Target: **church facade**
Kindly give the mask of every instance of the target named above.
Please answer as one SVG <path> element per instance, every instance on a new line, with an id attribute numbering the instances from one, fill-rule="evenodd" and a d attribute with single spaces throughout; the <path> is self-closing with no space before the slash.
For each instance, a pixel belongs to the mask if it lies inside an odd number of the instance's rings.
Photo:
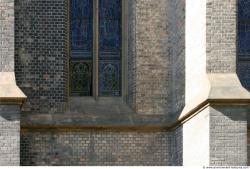
<path id="1" fill-rule="evenodd" d="M 215 166 L 239 165 L 244 166 L 250 164 L 250 139 L 249 135 L 250 87 L 250 0 L 113 0 L 0 0 L 0 165 L 129 165 L 186 166 L 190 165 Z"/>

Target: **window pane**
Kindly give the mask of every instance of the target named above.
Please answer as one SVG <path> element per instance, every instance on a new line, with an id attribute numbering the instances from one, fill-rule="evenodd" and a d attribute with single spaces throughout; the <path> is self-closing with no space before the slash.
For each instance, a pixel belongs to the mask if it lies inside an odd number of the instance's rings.
<path id="1" fill-rule="evenodd" d="M 250 0 L 239 0 L 238 11 L 238 53 L 240 58 L 246 58 L 250 59 Z"/>
<path id="2" fill-rule="evenodd" d="M 121 17 L 122 15 L 121 0 L 99 0 L 99 58 L 99 96 L 121 96 Z"/>
<path id="3" fill-rule="evenodd" d="M 89 96 L 91 95 L 92 87 L 92 67 L 93 63 L 92 59 L 93 55 L 92 53 L 93 47 L 93 4 L 92 0 L 72 0 L 71 3 L 71 95 Z"/>

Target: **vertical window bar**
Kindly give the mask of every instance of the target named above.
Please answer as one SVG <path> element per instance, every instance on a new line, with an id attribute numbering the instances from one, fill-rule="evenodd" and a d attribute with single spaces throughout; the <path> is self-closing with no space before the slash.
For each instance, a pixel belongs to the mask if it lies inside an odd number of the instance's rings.
<path id="1" fill-rule="evenodd" d="M 98 64 L 99 46 L 98 41 L 99 33 L 98 29 L 99 25 L 99 0 L 93 0 L 94 6 L 93 15 L 94 29 L 93 33 L 94 33 L 93 37 L 94 37 L 93 43 L 94 49 L 93 53 L 94 51 L 93 63 L 94 61 L 93 74 L 94 75 L 93 82 L 94 86 L 93 87 L 93 92 L 95 100 L 99 99 L 98 98 L 98 68 Z"/>

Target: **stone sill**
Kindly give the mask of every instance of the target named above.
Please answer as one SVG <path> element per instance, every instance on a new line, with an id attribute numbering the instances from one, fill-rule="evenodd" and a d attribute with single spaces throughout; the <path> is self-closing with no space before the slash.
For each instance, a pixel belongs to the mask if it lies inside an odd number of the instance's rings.
<path id="1" fill-rule="evenodd" d="M 165 115 L 146 115 L 138 114 L 130 110 L 125 106 L 122 111 L 115 111 L 109 105 L 110 100 L 107 101 L 103 100 L 98 103 L 99 107 L 94 107 L 96 104 L 94 100 L 88 99 L 89 100 L 84 102 L 79 98 L 73 98 L 71 105 L 72 105 L 69 110 L 63 113 L 46 113 L 40 114 L 27 112 L 23 112 L 21 118 L 21 126 L 28 129 L 31 128 L 50 128 L 57 129 L 74 128 L 89 129 L 87 128 L 104 129 L 110 129 L 119 128 L 136 130 L 151 129 L 157 129 L 171 130 L 181 125 L 196 115 L 209 106 L 219 105 L 222 106 L 250 106 L 250 93 L 242 87 L 236 74 L 209 74 L 208 77 L 210 83 L 209 84 L 208 90 L 201 93 L 200 97 L 194 99 L 193 102 L 189 102 L 178 116 L 172 117 Z M 124 106 L 121 100 L 118 99 L 111 101 L 114 107 L 113 102 L 116 102 L 115 106 Z M 104 105 L 107 108 L 103 108 Z"/>

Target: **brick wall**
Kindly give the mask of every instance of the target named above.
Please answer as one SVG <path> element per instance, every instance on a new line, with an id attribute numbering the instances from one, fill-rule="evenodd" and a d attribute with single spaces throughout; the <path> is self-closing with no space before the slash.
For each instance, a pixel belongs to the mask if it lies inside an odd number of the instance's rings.
<path id="1" fill-rule="evenodd" d="M 68 97 L 68 56 L 67 52 L 68 46 L 68 33 L 67 29 L 68 25 L 68 1 L 64 0 L 47 1 L 23 0 L 17 0 L 15 14 L 15 31 L 16 35 L 15 46 L 15 67 L 18 86 L 21 88 L 28 97 L 28 100 L 24 106 L 22 111 L 48 113 L 62 112 Z M 170 101 L 171 93 L 171 69 L 168 40 L 168 28 L 167 3 L 165 0 L 150 1 L 140 0 L 138 1 L 128 1 L 128 71 L 128 102 L 131 107 L 136 108 L 139 113 L 150 114 L 165 114 L 171 111 L 171 105 Z"/>
<path id="2" fill-rule="evenodd" d="M 14 57 L 13 59 L 14 53 L 14 0 L 4 0 L 6 1 L 1 0 L 0 3 L 0 72 L 7 72 L 14 71 Z"/>
<path id="3" fill-rule="evenodd" d="M 169 41 L 169 49 L 171 57 L 172 69 L 172 95 L 171 99 L 172 103 L 172 110 L 171 114 L 176 117 L 183 108 L 185 104 L 185 0 L 181 0 L 177 1 L 175 0 L 171 0 L 167 9 L 168 10 L 169 20 L 169 30 L 170 34 Z"/>
<path id="4" fill-rule="evenodd" d="M 247 137 L 247 155 L 248 163 L 247 163 L 249 167 L 250 163 L 250 131 L 248 128 Z"/>
<path id="5" fill-rule="evenodd" d="M 219 165 L 227 166 L 225 165 L 234 166 L 240 166 L 247 165 L 247 122 L 246 118 L 248 110 L 243 107 L 238 107 L 230 106 L 226 107 L 220 106 L 210 108 L 210 165 L 221 166 Z"/>
<path id="6" fill-rule="evenodd" d="M 169 27 L 167 11 L 168 1 L 164 0 L 137 0 L 136 3 L 136 109 L 138 113 L 145 114 L 168 114 L 171 110 L 171 103 L 170 99 L 171 95 L 171 71 L 172 67 L 170 61 L 169 48 L 168 39 L 169 41 L 168 25 Z"/>
<path id="7" fill-rule="evenodd" d="M 206 29 L 207 33 L 207 72 L 210 73 L 231 73 L 236 71 L 236 13 L 236 0 L 228 0 L 224 1 L 216 0 L 207 0 L 207 9 L 206 13 L 207 25 Z"/>
<path id="8" fill-rule="evenodd" d="M 170 165 L 170 134 L 166 132 L 157 132 L 159 131 L 147 132 L 121 131 L 97 131 L 93 130 L 87 131 L 82 130 L 76 131 L 48 131 L 28 131 L 30 130 L 21 132 L 21 165 Z"/>
<path id="9" fill-rule="evenodd" d="M 15 166 L 19 165 L 20 163 L 20 113 L 20 109 L 18 105 L 0 105 L 0 165 Z"/>
<path id="10" fill-rule="evenodd" d="M 54 1 L 43 0 L 39 1 L 35 0 L 16 0 L 15 3 L 15 68 L 17 83 L 18 85 L 29 98 L 23 108 L 24 111 L 52 113 L 59 111 L 67 100 L 67 64 L 68 60 L 67 55 L 67 0 L 52 0 Z"/>
<path id="11" fill-rule="evenodd" d="M 0 165 L 9 165 L 7 166 L 19 165 L 20 161 L 20 153 L 19 155 L 20 149 L 20 116 L 19 118 L 20 112 L 18 105 L 5 105 L 0 103 Z M 10 80 L 14 76 L 14 73 L 7 73 L 6 76 L 8 78 L 7 74 L 12 75 L 9 82 L 5 77 L 5 72 L 10 72 L 14 72 L 14 0 L 0 0 L 0 72 L 3 72 L 0 76 L 3 76 L 0 81 L 1 88 L 0 90 L 4 90 L 6 84 L 12 84 L 16 83 Z M 1 100 L 5 99 L 3 97 L 7 91 L 0 91 L 1 95 Z M 13 91 L 9 91 L 10 93 Z"/>
<path id="12" fill-rule="evenodd" d="M 179 126 L 179 127 L 175 129 L 172 133 L 171 140 L 171 165 L 174 166 L 182 166 L 183 164 L 183 126 Z"/>

